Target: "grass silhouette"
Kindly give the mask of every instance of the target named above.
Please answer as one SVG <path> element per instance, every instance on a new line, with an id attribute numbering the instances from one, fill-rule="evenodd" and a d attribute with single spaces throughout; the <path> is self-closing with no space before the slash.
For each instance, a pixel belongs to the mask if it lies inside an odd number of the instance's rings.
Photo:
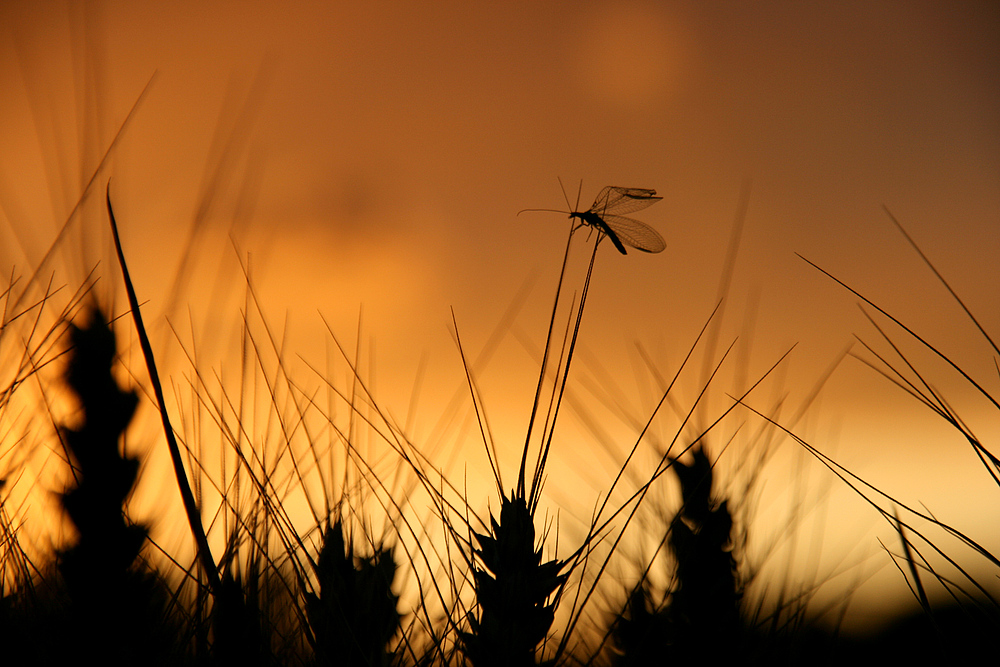
<path id="1" fill-rule="evenodd" d="M 994 582 L 976 574 L 974 570 L 991 572 L 990 580 L 1000 571 L 1000 558 L 978 541 L 925 508 L 920 510 L 899 500 L 888 491 L 871 484 L 780 423 L 749 408 L 788 435 L 827 468 L 889 524 L 899 538 L 899 551 L 895 553 L 890 545 L 882 545 L 918 604 L 921 613 L 893 624 L 881 635 L 844 649 L 874 658 L 950 664 L 981 659 L 990 649 L 989 640 L 1000 627 L 1000 595 Z M 971 371 L 964 368 L 905 323 L 826 270 L 800 255 L 807 263 L 862 301 L 864 314 L 881 339 L 883 348 L 857 337 L 867 354 L 854 353 L 856 358 L 939 417 L 961 435 L 976 456 L 989 478 L 1000 487 L 1000 458 L 973 432 L 935 383 L 941 372 L 927 361 L 918 361 L 916 352 L 906 348 L 913 343 L 966 383 L 995 411 L 1000 409 L 1000 402 Z M 975 327 L 986 347 L 996 370 L 1000 354 L 1000 349 L 980 322 L 895 217 L 886 209 L 888 217 Z M 895 338 L 877 318 L 893 323 L 905 336 Z"/>
<path id="2" fill-rule="evenodd" d="M 702 447 L 696 447 L 691 453 L 694 461 L 689 465 L 674 459 L 673 469 L 681 484 L 682 506 L 670 524 L 668 543 L 677 565 L 676 582 L 666 605 L 657 604 L 648 581 L 642 580 L 630 593 L 624 612 L 614 627 L 615 640 L 620 656 L 617 662 L 622 665 L 647 665 L 658 661 L 675 662 L 706 661 L 717 665 L 736 659 L 741 650 L 739 603 L 741 593 L 736 574 L 736 563 L 730 550 L 733 521 L 725 500 L 717 503 L 713 498 L 713 476 L 711 462 Z"/>
<path id="3" fill-rule="evenodd" d="M 332 399 L 326 406 L 288 367 L 284 346 L 266 321 L 246 265 L 242 265 L 247 286 L 242 345 L 243 371 L 258 372 L 270 416 L 261 428 L 245 400 L 250 389 L 244 376 L 235 395 L 213 387 L 195 352 L 189 350 L 191 406 L 170 415 L 151 346 L 141 323 L 139 289 L 131 283 L 117 233 L 109 194 L 106 202 L 133 320 L 171 457 L 194 548 L 190 555 L 171 554 L 130 518 L 129 500 L 141 477 L 141 462 L 122 445 L 140 395 L 115 379 L 116 339 L 107 314 L 89 300 L 93 277 L 56 309 L 57 291 L 46 285 L 33 303 L 13 278 L 8 285 L 0 345 L 4 353 L 4 415 L 53 362 L 66 363 L 65 383 L 78 402 L 75 419 L 56 430 L 67 482 L 60 501 L 74 530 L 66 545 L 50 552 L 24 541 L 24 505 L 8 499 L 26 483 L 31 440 L 3 433 L 0 533 L 0 638 L 19 664 L 64 664 L 85 656 L 107 664 L 276 665 L 414 665 L 655 664 L 665 662 L 835 662 L 861 649 L 810 628 L 809 591 L 785 592 L 769 613 L 750 594 L 752 576 L 742 560 L 748 517 L 733 510 L 741 499 L 726 497 L 705 443 L 725 417 L 749 406 L 748 396 L 784 358 L 779 359 L 722 412 L 695 429 L 693 420 L 733 347 L 719 355 L 664 446 L 658 446 L 652 473 L 637 468 L 637 455 L 718 312 L 714 311 L 668 383 L 603 498 L 572 544 L 538 514 L 560 413 L 571 401 L 569 379 L 601 237 L 598 233 L 577 296 L 568 299 L 567 259 L 576 238 L 571 226 L 540 363 L 538 383 L 513 486 L 505 486 L 503 472 L 512 462 L 499 460 L 475 376 L 454 326 L 471 400 L 494 479 L 498 510 L 478 515 L 481 501 L 451 483 L 444 472 L 377 403 L 354 355 L 335 342 L 352 375 L 348 387 L 338 386 L 330 374 L 315 372 Z M 927 591 L 929 581 L 958 598 L 980 637 L 998 625 L 991 585 L 968 574 L 944 547 L 925 537 L 918 520 L 939 527 L 997 567 L 997 558 L 967 535 L 861 482 L 764 411 L 749 408 L 805 447 L 867 498 L 894 525 L 903 546 L 897 561 L 929 618 L 946 625 Z M 650 560 L 624 585 L 625 598 L 593 610 L 618 563 L 626 540 L 641 530 L 639 511 L 650 509 L 650 493 L 672 475 L 679 481 L 680 505 L 663 523 L 661 541 L 672 569 L 663 588 Z M 883 372 L 961 431 L 996 481 L 997 459 L 903 355 L 903 366 L 885 365 Z M 967 576 L 961 585 L 923 555 L 929 546 Z M 223 444 L 217 466 L 203 447 L 206 429 Z M 418 512 L 411 497 L 421 491 L 434 512 Z M 972 377 L 951 364 L 960 374 L 997 405 Z M 330 405 L 345 407 L 346 427 Z M 15 328 L 21 351 L 9 354 Z M 365 437 L 388 448 L 376 455 Z M 54 414 L 44 400 L 33 409 Z M 385 515 L 372 521 L 373 506 Z"/>

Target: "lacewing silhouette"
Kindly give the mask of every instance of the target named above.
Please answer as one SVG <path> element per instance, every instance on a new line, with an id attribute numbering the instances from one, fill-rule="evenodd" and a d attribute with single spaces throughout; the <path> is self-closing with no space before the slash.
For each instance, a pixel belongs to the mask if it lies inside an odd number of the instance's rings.
<path id="1" fill-rule="evenodd" d="M 661 199 L 653 189 L 606 186 L 599 193 L 589 211 L 569 211 L 569 217 L 580 221 L 608 237 L 622 254 L 627 254 L 625 245 L 650 253 L 658 253 L 665 249 L 666 245 L 662 237 L 651 227 L 642 222 L 622 215 L 644 209 Z M 525 209 L 525 211 L 541 211 L 564 212 L 550 209 Z"/>

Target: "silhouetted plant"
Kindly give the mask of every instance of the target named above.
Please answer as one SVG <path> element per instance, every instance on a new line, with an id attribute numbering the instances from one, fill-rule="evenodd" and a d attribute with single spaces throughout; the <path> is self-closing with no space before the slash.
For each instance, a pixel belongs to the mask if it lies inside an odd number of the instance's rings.
<path id="1" fill-rule="evenodd" d="M 1000 628 L 1000 600 L 995 587 L 996 577 L 982 578 L 968 563 L 961 563 L 956 549 L 945 547 L 943 538 L 930 535 L 931 530 L 941 530 L 995 572 L 1000 572 L 1000 555 L 925 508 L 917 509 L 858 476 L 783 426 L 778 425 L 860 496 L 891 525 L 901 542 L 901 553 L 889 553 L 922 611 L 922 615 L 886 632 L 886 644 L 876 648 L 900 660 L 913 657 L 937 663 L 943 659 L 955 663 L 979 659 L 993 649 L 992 639 Z M 858 337 L 870 356 L 854 355 L 949 424 L 966 441 L 995 485 L 1000 486 L 1000 457 L 987 442 L 983 442 L 940 389 L 932 373 L 951 372 L 984 400 L 992 415 L 1000 414 L 1000 400 L 987 382 L 975 378 L 976 370 L 964 367 L 907 324 L 817 264 L 799 255 L 804 261 L 840 285 L 902 331 L 906 336 L 893 335 L 867 308 L 863 308 L 866 317 L 888 347 L 882 351 Z M 989 357 L 987 375 L 995 375 L 1000 357 L 1000 346 L 892 213 L 885 209 L 889 218 L 977 330 Z M 939 586 L 946 604 L 933 601 L 927 585 Z M 931 355 L 921 361 L 920 350 Z M 901 646 L 907 650 L 905 656 L 898 650 Z M 870 654 L 875 653 L 869 645 L 865 650 Z M 906 349 L 912 343 L 916 351 Z M 937 371 L 933 364 L 941 362 Z M 950 566 L 954 572 L 944 572 Z"/>
<path id="2" fill-rule="evenodd" d="M 137 563 L 148 532 L 145 527 L 128 519 L 124 507 L 137 479 L 139 460 L 121 454 L 119 442 L 134 413 L 138 399 L 133 392 L 120 389 L 111 372 L 116 355 L 115 337 L 101 311 L 95 308 L 86 327 L 70 326 L 71 357 L 65 379 L 80 405 L 80 425 L 62 428 L 62 435 L 70 455 L 74 485 L 62 494 L 61 502 L 77 533 L 75 543 L 58 555 L 58 569 L 64 579 L 69 600 L 65 636 L 73 640 L 60 645 L 72 655 L 100 658 L 102 664 L 131 664 L 173 660 L 176 638 L 167 632 L 163 591 L 154 576 Z"/>
<path id="3" fill-rule="evenodd" d="M 271 664 L 271 652 L 262 629 L 263 616 L 259 601 L 259 588 L 255 570 L 251 571 L 245 578 L 238 572 L 228 570 L 222 574 L 220 590 L 214 599 L 212 614 L 213 641 L 211 655 L 213 664 L 224 665 L 265 666 Z"/>
<path id="4" fill-rule="evenodd" d="M 692 449 L 693 463 L 689 465 L 675 459 L 673 468 L 680 480 L 683 506 L 671 524 L 670 545 L 677 562 L 677 585 L 672 595 L 670 609 L 673 621 L 693 643 L 714 637 L 731 639 L 739 625 L 739 594 L 735 570 L 736 564 L 730 549 L 730 535 L 733 523 L 725 500 L 715 503 L 711 498 L 713 477 L 711 463 L 701 447 Z"/>
<path id="5" fill-rule="evenodd" d="M 536 649 L 551 629 L 554 618 L 555 603 L 547 601 L 565 581 L 567 575 L 560 573 L 566 562 L 553 560 L 542 563 L 542 550 L 536 549 L 533 519 L 524 499 L 512 494 L 511 498 L 503 497 L 499 523 L 491 516 L 491 534 L 474 533 L 479 546 L 474 552 L 477 560 L 472 565 L 479 615 L 468 613 L 469 632 L 460 633 L 466 656 L 475 667 L 534 665 Z"/>
<path id="6" fill-rule="evenodd" d="M 323 458 L 306 417 L 317 403 L 287 377 L 279 346 L 272 340 L 284 380 L 264 379 L 277 412 L 280 395 L 273 383 L 287 380 L 295 420 L 281 421 L 283 454 L 272 458 L 259 451 L 241 405 L 233 425 L 224 420 L 229 397 L 216 404 L 202 382 L 194 389 L 212 412 L 239 461 L 231 479 L 212 480 L 198 443 L 178 437 L 171 449 L 176 464 L 182 444 L 189 454 L 188 467 L 213 484 L 222 502 L 215 518 L 192 493 L 183 494 L 199 558 L 175 593 L 173 614 L 189 623 L 182 634 L 167 611 L 166 590 L 145 566 L 146 528 L 131 521 L 125 508 L 138 476 L 139 461 L 122 454 L 120 442 L 136 408 L 136 394 L 121 389 L 114 380 L 115 338 L 103 315 L 95 310 L 87 327 L 71 327 L 72 358 L 65 378 L 80 404 L 78 424 L 61 430 L 74 481 L 60 498 L 77 534 L 47 573 L 26 560 L 16 540 L 18 526 L 0 506 L 0 571 L 15 573 L 0 579 L 0 639 L 27 637 L 5 655 L 16 663 L 66 663 L 83 659 L 107 664 L 302 665 L 360 665 L 386 667 L 391 664 L 509 666 L 597 661 L 583 656 L 574 630 L 615 549 L 611 548 L 596 575 L 580 586 L 566 625 L 553 629 L 556 607 L 576 567 L 581 581 L 597 543 L 612 535 L 610 523 L 641 502 L 647 490 L 668 466 L 679 476 L 683 505 L 669 523 L 664 541 L 677 564 L 672 586 L 655 594 L 645 578 L 632 590 L 613 627 L 618 664 L 759 662 L 759 623 L 741 620 L 741 585 L 732 551 L 733 520 L 726 501 L 713 496 L 713 466 L 700 446 L 691 449 L 691 464 L 666 455 L 640 492 L 608 517 L 603 502 L 579 548 L 569 558 L 543 561 L 543 537 L 536 538 L 534 521 L 555 426 L 579 329 L 591 274 L 589 269 L 581 296 L 572 306 L 560 346 L 555 304 L 515 490 L 506 495 L 485 420 L 483 432 L 501 503 L 498 514 L 473 525 L 467 496 L 455 505 L 436 495 L 449 538 L 460 545 L 461 560 L 442 556 L 451 587 L 425 587 L 409 627 L 403 628 L 393 585 L 398 568 L 392 548 L 375 547 L 370 555 L 360 555 L 340 520 L 327 522 L 318 551 L 312 531 L 303 535 L 285 508 L 293 504 L 278 461 L 289 451 L 297 488 L 306 488 L 308 459 L 291 450 L 291 432 L 304 432 L 317 470 Z M 147 336 L 135 318 L 167 434 L 172 435 Z M 907 548 L 904 558 L 917 585 L 928 571 L 943 584 L 951 584 Z M 382 482 L 355 449 L 352 430 L 340 435 L 374 491 Z M 227 550 L 217 564 L 207 548 L 207 534 L 231 528 Z M 427 535 L 402 519 L 404 502 L 392 501 L 392 517 L 419 539 Z M 331 497 L 310 505 L 315 526 L 330 514 Z M 411 565 L 431 565 L 432 557 L 418 548 L 407 554 Z M 60 637 L 32 653 L 40 629 Z M 998 460 L 968 434 L 992 472 Z M 427 467 L 413 466 L 427 487 L 435 486 Z M 912 528 L 897 520 L 899 533 L 909 547 Z M 803 644 L 805 657 L 824 662 L 812 644 Z M 471 580 L 475 602 L 469 606 L 462 586 Z M 530 444 L 539 446 L 532 470 L 527 464 Z M 447 523 L 465 509 L 463 529 Z M 138 311 L 136 293 L 126 277 L 131 306 Z M 31 589 L 38 581 L 46 584 L 44 600 Z M 183 488 L 188 473 L 180 466 L 174 469 Z M 935 406 L 931 389 L 915 394 Z M 543 386 L 552 383 L 548 406 L 543 405 Z M 428 609 L 426 601 L 436 596 L 442 609 Z M 942 415 L 960 424 L 942 404 Z M 389 440 L 397 430 L 386 419 Z M 418 643 L 427 637 L 431 646 L 426 652 Z M 604 656 L 604 640 L 592 655 Z M 351 397 L 349 410 L 361 416 Z"/>
<path id="7" fill-rule="evenodd" d="M 726 501 L 715 502 L 712 497 L 713 476 L 711 463 L 701 446 L 692 449 L 693 463 L 687 464 L 672 458 L 672 468 L 680 481 L 683 504 L 670 524 L 668 543 L 676 565 L 675 581 L 664 606 L 655 606 L 648 581 L 644 579 L 631 592 L 615 630 L 616 643 L 621 654 L 618 665 L 644 665 L 669 661 L 719 664 L 734 657 L 741 641 L 739 603 L 741 598 L 730 538 L 733 523 Z"/>
<path id="8" fill-rule="evenodd" d="M 345 542 L 342 522 L 338 520 L 331 526 L 327 525 L 315 571 L 319 584 L 319 594 L 306 592 L 308 621 L 314 637 L 317 665 L 338 665 L 384 667 L 390 664 L 393 655 L 388 644 L 400 629 L 400 616 L 397 610 L 397 595 L 391 590 L 397 567 L 391 549 L 377 548 L 371 556 L 356 556 L 353 541 Z"/>
<path id="9" fill-rule="evenodd" d="M 146 537 L 146 528 L 132 523 L 124 515 L 123 506 L 136 480 L 139 461 L 119 453 L 119 440 L 131 420 L 137 404 L 137 395 L 119 388 L 111 373 L 116 352 L 114 335 L 99 311 L 94 311 L 89 325 L 84 328 L 73 326 L 70 331 L 71 343 L 74 349 L 66 378 L 69 387 L 77 397 L 81 405 L 82 423 L 78 428 L 63 427 L 63 436 L 73 459 L 72 464 L 76 485 L 62 494 L 62 504 L 79 533 L 76 544 L 62 554 L 60 568 L 71 592 L 76 598 L 90 598 L 91 586 L 117 583 L 135 560 Z"/>

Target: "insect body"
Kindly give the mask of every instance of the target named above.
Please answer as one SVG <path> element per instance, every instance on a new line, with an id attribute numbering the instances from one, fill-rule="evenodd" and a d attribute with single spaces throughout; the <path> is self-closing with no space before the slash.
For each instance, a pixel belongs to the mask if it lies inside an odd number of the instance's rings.
<path id="1" fill-rule="evenodd" d="M 622 215 L 644 209 L 662 198 L 652 189 L 607 186 L 600 191 L 589 211 L 569 211 L 569 218 L 575 219 L 608 237 L 622 254 L 626 254 L 626 245 L 645 252 L 654 253 L 661 252 L 666 247 L 663 238 L 651 227 L 642 222 Z M 531 211 L 551 210 L 549 209 L 524 209 Z"/>
<path id="2" fill-rule="evenodd" d="M 637 220 L 620 215 L 641 210 L 662 199 L 653 189 L 607 186 L 600 191 L 589 211 L 576 211 L 569 214 L 570 218 L 575 218 L 608 236 L 622 254 L 626 254 L 625 244 L 644 252 L 657 253 L 665 249 L 665 243 L 661 236 L 651 227 Z"/>

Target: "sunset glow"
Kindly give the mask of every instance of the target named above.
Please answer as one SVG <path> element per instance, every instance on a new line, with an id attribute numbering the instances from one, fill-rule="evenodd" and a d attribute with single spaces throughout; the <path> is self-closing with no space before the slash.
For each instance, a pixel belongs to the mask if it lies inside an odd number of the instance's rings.
<path id="1" fill-rule="evenodd" d="M 202 2 L 1 3 L 0 12 L 0 254 L 7 275 L 75 290 L 96 264 L 98 298 L 118 316 L 128 310 L 107 222 L 104 193 L 109 189 L 129 265 L 176 418 L 217 448 L 222 440 L 185 411 L 246 371 L 245 316 L 268 360 L 249 373 L 296 384 L 279 398 L 290 407 L 297 391 L 326 406 L 330 384 L 377 404 L 483 516 L 500 506 L 455 337 L 454 321 L 496 444 L 505 486 L 514 485 L 570 222 L 556 213 L 516 214 L 523 209 L 564 209 L 585 210 L 605 185 L 655 189 L 662 200 L 634 215 L 667 242 L 663 252 L 620 254 L 608 240 L 600 243 L 539 511 L 563 555 L 571 551 L 719 299 L 723 307 L 640 444 L 633 468 L 611 500 L 620 504 L 643 483 L 678 430 L 678 453 L 790 349 L 793 351 L 745 401 L 896 500 L 929 512 L 999 554 L 997 487 L 960 433 L 862 361 L 879 362 L 857 339 L 890 356 L 893 352 L 848 291 L 802 259 L 815 263 L 903 322 L 962 368 L 994 398 L 1000 397 L 994 350 L 892 222 L 894 216 L 995 341 L 1000 327 L 1000 8 L 993 2 L 683 2 L 420 3 Z M 756 462 L 758 442 L 772 438 L 774 450 L 761 469 L 747 557 L 759 559 L 767 582 L 829 580 L 818 593 L 816 607 L 852 596 L 844 627 L 871 630 L 914 599 L 880 542 L 899 553 L 895 529 L 804 449 L 749 410 L 738 408 L 704 439 L 723 493 L 737 494 Z M 127 442 L 146 457 L 134 505 L 163 545 L 190 550 L 156 411 L 146 394 Z M 996 454 L 1000 411 L 951 368 L 865 305 L 973 432 Z M 41 412 L 33 425 L 10 410 L 0 414 L 0 434 L 30 431 L 39 447 L 24 469 L 40 497 L 66 483 L 51 425 Z M 678 507 L 677 482 L 666 474 L 647 498 L 648 512 L 621 549 L 630 557 L 648 556 L 658 540 L 652 517 Z M 580 296 L 597 233 L 574 232 L 556 329 L 567 327 L 570 300 Z M 245 382 L 247 440 L 281 439 L 262 378 Z M 359 435 L 358 448 L 382 480 L 405 479 L 410 472 L 378 438 Z M 127 384 L 149 386 L 128 316 L 116 324 Z M 736 344 L 688 424 L 681 422 L 732 341 Z M 391 519 L 375 502 L 365 507 L 376 534 L 392 535 Z M 44 505 L 34 534 L 65 535 Z M 100 170 L 101 159 L 149 81 L 149 89 Z M 365 393 L 333 342 L 332 333 L 358 365 Z M 992 586 L 995 568 L 972 558 L 965 562 Z M 295 495 L 288 509 L 307 521 L 307 500 Z M 852 351 L 818 389 L 821 379 L 853 341 Z M 430 501 L 421 499 L 413 514 L 431 517 Z M 400 574 L 403 601 L 417 587 Z M 0 475 L 21 457 L 5 452 Z M 264 317 L 248 295 L 246 271 Z M 55 397 L 58 370 L 45 385 Z M 55 415 L 73 413 L 55 399 Z"/>

